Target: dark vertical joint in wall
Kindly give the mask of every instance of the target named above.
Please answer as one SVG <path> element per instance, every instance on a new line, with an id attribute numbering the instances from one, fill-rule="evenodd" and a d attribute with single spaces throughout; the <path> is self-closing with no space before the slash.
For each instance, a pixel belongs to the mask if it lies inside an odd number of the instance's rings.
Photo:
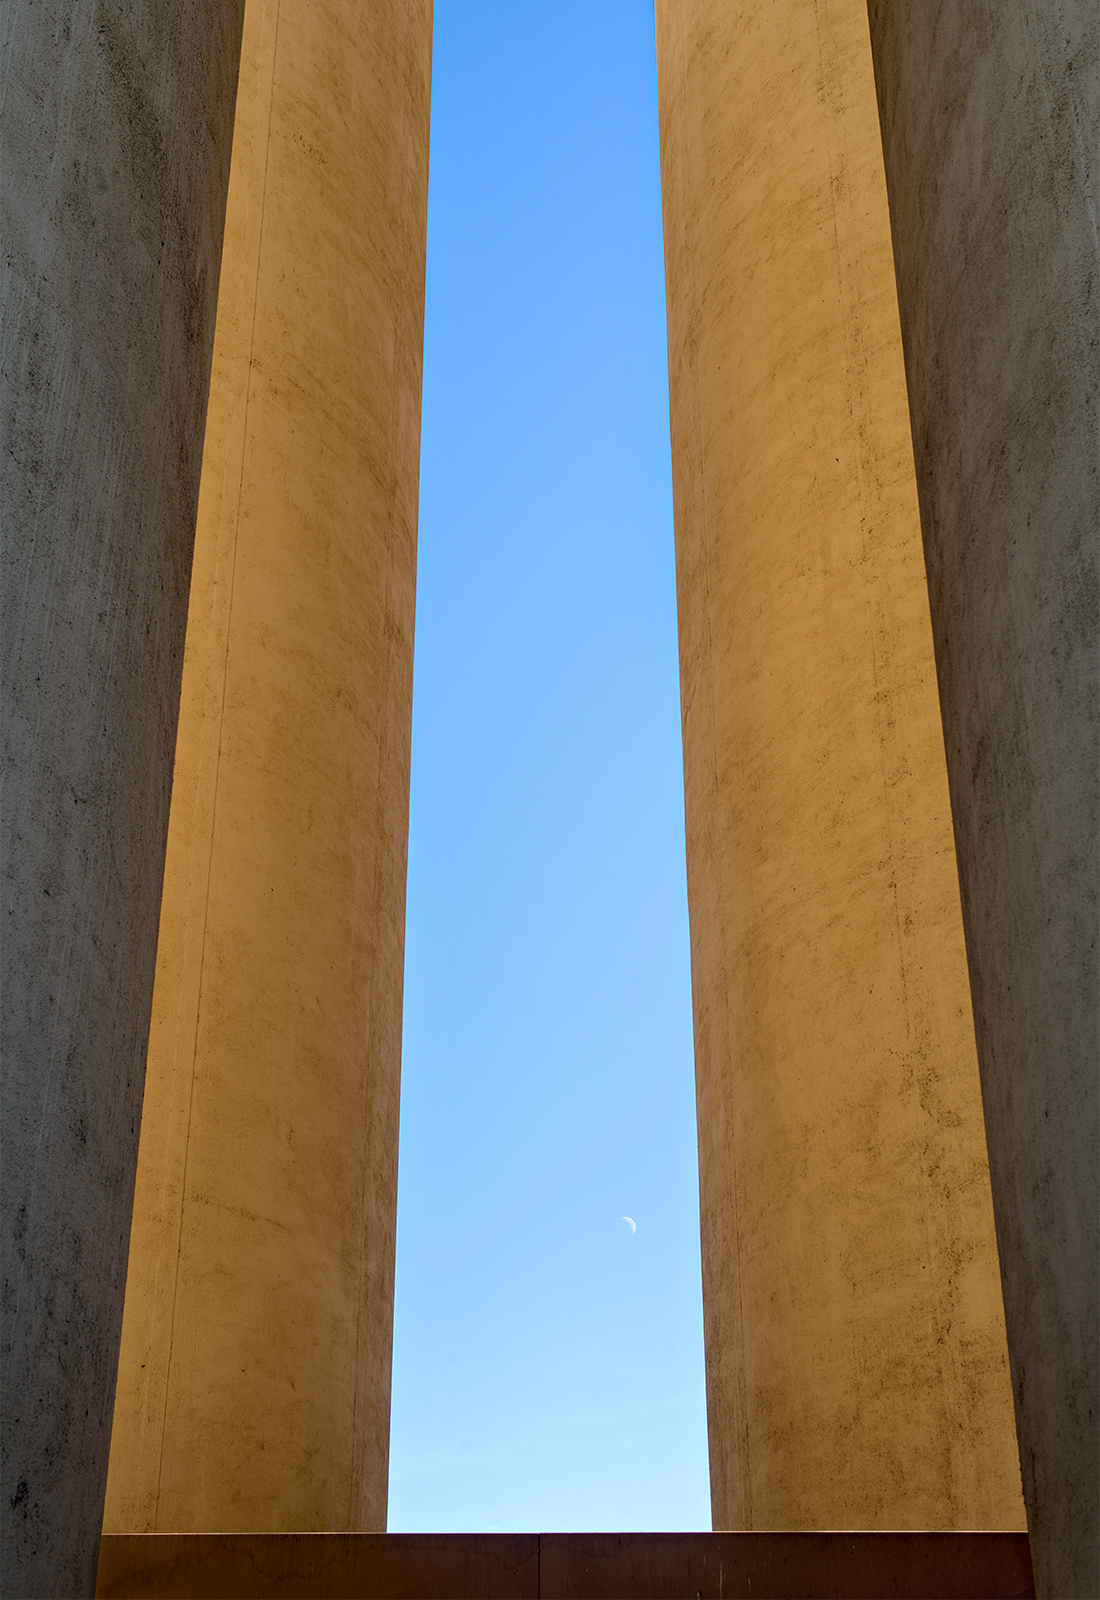
<path id="1" fill-rule="evenodd" d="M 1039 1596 L 1075 1597 L 1098 1594 L 1098 1289 L 1097 694 L 1097 296 L 1098 266 L 1093 160 L 1097 146 L 1097 33 L 1092 0 L 1006 0 L 978 8 L 957 0 L 914 6 L 870 0 L 869 7 L 931 608 L 973 999 L 1024 1488 Z"/>
<path id="2" fill-rule="evenodd" d="M 4 16 L 3 371 L 4 977 L 2 1003 L 3 1097 L 3 1590 L 11 1596 L 80 1596 L 94 1593 L 120 1331 L 191 562 L 244 0 L 75 5 L 58 0 L 9 0 Z"/>

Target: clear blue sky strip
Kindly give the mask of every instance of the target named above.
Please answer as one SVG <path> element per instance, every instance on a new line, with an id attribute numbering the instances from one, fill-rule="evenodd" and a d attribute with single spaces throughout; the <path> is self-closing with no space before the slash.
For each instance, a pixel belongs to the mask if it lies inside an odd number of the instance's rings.
<path id="1" fill-rule="evenodd" d="M 436 0 L 390 1502 L 393 1531 L 705 1528 L 709 1526 L 696 1162 L 653 20 L 648 0 Z"/>

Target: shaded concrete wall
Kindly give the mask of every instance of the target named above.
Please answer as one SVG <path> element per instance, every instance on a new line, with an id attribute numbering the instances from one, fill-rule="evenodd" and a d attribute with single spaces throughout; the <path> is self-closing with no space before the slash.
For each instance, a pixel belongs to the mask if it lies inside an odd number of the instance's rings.
<path id="1" fill-rule="evenodd" d="M 194 567 L 106 1524 L 110 1531 L 384 1530 L 386 1509 L 432 14 L 430 0 L 248 0 Z"/>
<path id="2" fill-rule="evenodd" d="M 909 8 L 871 0 L 870 11 L 932 615 L 953 807 L 1025 1492 L 1039 1594 L 1073 1596 L 1100 1593 L 1097 1546 L 1098 1456 L 1097 1331 L 1098 1304 L 1097 677 L 1097 245 L 1094 178 L 1097 147 L 1098 34 L 1095 4 L 1063 0 L 1047 6 L 1013 0 L 978 9 L 951 1 Z"/>
<path id="3" fill-rule="evenodd" d="M 658 59 L 700 1165 L 707 1387 L 715 1528 L 1014 1528 L 1023 1521 L 980 1098 L 924 570 L 867 15 L 862 0 L 657 0 Z"/>
<path id="4" fill-rule="evenodd" d="M 13 0 L 4 8 L 3 521 L 4 848 L 3 1119 L 3 1582 L 6 1595 L 92 1594 L 106 1476 L 192 548 L 242 14 L 238 0 L 86 6 Z"/>

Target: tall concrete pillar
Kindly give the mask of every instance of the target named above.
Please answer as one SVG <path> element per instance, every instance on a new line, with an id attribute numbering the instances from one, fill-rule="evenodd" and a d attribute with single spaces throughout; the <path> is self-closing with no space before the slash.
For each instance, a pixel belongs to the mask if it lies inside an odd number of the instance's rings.
<path id="1" fill-rule="evenodd" d="M 187 642 L 136 1201 L 105 1526 L 110 1532 L 385 1529 L 431 42 L 431 0 L 248 0 Z"/>
<path id="2" fill-rule="evenodd" d="M 1025 1495 L 1039 1594 L 1075 1597 L 1100 1593 L 1098 1419 L 1098 1059 L 1100 1055 L 1097 974 L 1097 555 L 1098 501 L 1096 293 L 1100 276 L 1094 199 L 1098 74 L 1096 6 L 1007 0 L 980 11 L 952 0 L 930 7 L 897 7 L 871 0 L 870 12 L 924 538 L 973 996 Z"/>
<path id="3" fill-rule="evenodd" d="M 4 421 L 3 560 L 4 823 L 3 1130 L 3 1589 L 10 1597 L 90 1595 L 94 1591 L 121 1320 L 189 581 L 243 7 L 239 0 L 76 6 L 56 0 L 10 0 L 4 11 L 3 338 Z"/>
<path id="4" fill-rule="evenodd" d="M 990 1194 L 914 474 L 867 15 L 863 0 L 657 0 L 658 56 L 699 1137 L 707 1381 L 715 1528 L 1011 1529 L 1023 1521 Z"/>

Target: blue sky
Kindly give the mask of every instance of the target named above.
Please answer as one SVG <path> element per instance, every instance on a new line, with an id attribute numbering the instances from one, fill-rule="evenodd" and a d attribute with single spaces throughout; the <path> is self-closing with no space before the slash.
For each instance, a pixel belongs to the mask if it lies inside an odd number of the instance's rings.
<path id="1" fill-rule="evenodd" d="M 649 0 L 436 0 L 390 1496 L 391 1530 L 708 1528 L 709 1524 L 663 284 L 652 5 Z"/>

